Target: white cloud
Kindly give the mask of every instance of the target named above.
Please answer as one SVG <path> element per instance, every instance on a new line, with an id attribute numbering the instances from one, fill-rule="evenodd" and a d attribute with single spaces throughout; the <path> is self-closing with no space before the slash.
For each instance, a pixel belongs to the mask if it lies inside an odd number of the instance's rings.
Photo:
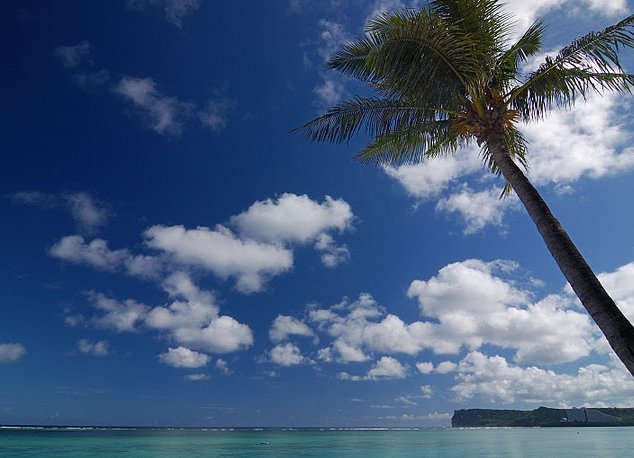
<path id="1" fill-rule="evenodd" d="M 101 315 L 93 317 L 91 321 L 98 327 L 108 328 L 118 332 L 128 332 L 137 331 L 139 326 L 143 321 L 149 307 L 145 305 L 130 299 L 121 302 L 108 297 L 101 293 L 89 292 L 88 297 L 92 303 L 93 307 L 103 313 Z"/>
<path id="2" fill-rule="evenodd" d="M 27 352 L 25 348 L 22 344 L 16 343 L 0 343 L 0 364 L 13 363 L 18 361 L 25 356 Z"/>
<path id="3" fill-rule="evenodd" d="M 320 59 L 325 62 L 332 58 L 336 52 L 340 50 L 341 46 L 351 39 L 350 35 L 343 24 L 338 22 L 322 18 L 318 23 L 319 31 L 319 42 L 316 51 Z M 320 111 L 324 111 L 341 101 L 346 92 L 345 85 L 345 79 L 338 75 L 331 72 L 329 73 L 320 73 L 321 82 L 312 90 L 315 96 L 315 105 Z"/>
<path id="4" fill-rule="evenodd" d="M 620 309 L 630 322 L 634 323 L 634 261 L 622 266 L 611 272 L 598 274 L 598 278 Z"/>
<path id="5" fill-rule="evenodd" d="M 184 379 L 188 381 L 203 381 L 211 379 L 208 375 L 204 374 L 196 373 L 198 374 L 190 374 L 183 376 L 183 380 Z"/>
<path id="6" fill-rule="evenodd" d="M 580 101 L 570 110 L 555 110 L 542 122 L 528 124 L 520 127 L 529 143 L 530 178 L 538 184 L 548 184 L 559 186 L 573 183 L 584 177 L 595 179 L 626 172 L 634 167 L 634 148 L 630 146 L 632 136 L 628 127 L 631 102 L 618 94 L 590 95 L 587 102 Z M 566 142 L 561 142 L 561 138 L 565 138 Z"/>
<path id="7" fill-rule="evenodd" d="M 163 226 L 157 225 L 145 230 L 146 244 L 151 247 L 162 250 L 172 256 L 176 262 L 187 265 L 193 265 L 209 270 L 222 279 L 230 277 L 236 278 L 236 286 L 241 292 L 250 293 L 260 291 L 269 278 L 289 270 L 293 264 L 293 252 L 285 248 L 248 239 L 239 239 L 229 228 L 219 225 L 212 229 L 201 227 L 194 229 L 187 229 L 182 226 Z"/>
<path id="8" fill-rule="evenodd" d="M 88 242 L 80 235 L 65 236 L 48 250 L 52 256 L 78 264 L 86 264 L 98 269 L 109 271 L 122 271 L 133 276 L 156 278 L 166 271 L 173 270 L 183 266 L 201 268 L 211 272 L 221 279 L 235 279 L 237 289 L 244 293 L 254 293 L 262 290 L 270 279 L 293 268 L 293 245 L 312 243 L 321 254 L 322 262 L 329 268 L 349 259 L 350 255 L 346 245 L 337 245 L 327 231 L 343 231 L 352 227 L 354 216 L 347 201 L 326 196 L 322 204 L 305 196 L 286 193 L 276 200 L 268 199 L 256 202 L 245 211 L 231 218 L 231 224 L 236 226 L 238 233 L 220 224 L 213 228 L 203 227 L 188 229 L 181 225 L 169 226 L 156 225 L 144 230 L 145 246 L 160 251 L 158 255 L 132 255 L 128 249 L 111 250 L 106 240 L 98 238 Z M 82 193 L 73 194 L 83 221 L 96 223 L 102 213 L 91 211 L 96 209 L 92 199 Z M 47 201 L 41 193 L 26 192 L 9 196 L 15 201 L 36 204 Z"/>
<path id="9" fill-rule="evenodd" d="M 178 135 L 182 131 L 184 119 L 188 117 L 192 109 L 192 105 L 181 101 L 175 97 L 163 96 L 157 88 L 153 78 L 141 78 L 130 76 L 124 76 L 112 90 L 132 103 L 137 109 L 139 114 L 147 125 L 158 134 Z"/>
<path id="10" fill-rule="evenodd" d="M 232 372 L 228 364 L 224 359 L 218 358 L 215 365 L 217 369 L 225 375 L 230 375 Z"/>
<path id="11" fill-rule="evenodd" d="M 412 283 L 408 292 L 409 297 L 418 298 L 422 314 L 437 321 L 421 323 L 420 328 L 421 345 L 430 347 L 437 353 L 458 353 L 463 346 L 475 351 L 486 343 L 517 350 L 515 357 L 518 361 L 530 361 L 551 364 L 573 361 L 590 354 L 596 345 L 597 330 L 591 322 L 587 314 L 579 312 L 572 298 L 559 295 L 551 295 L 536 303 L 531 303 L 529 293 L 516 287 L 501 276 L 514 267 L 507 263 L 494 262 L 488 263 L 478 260 L 469 260 L 444 266 L 436 276 L 426 281 L 417 280 Z"/>
<path id="12" fill-rule="evenodd" d="M 511 279 L 511 274 L 517 274 L 517 265 L 507 261 L 486 262 L 478 260 L 468 260 L 444 266 L 437 275 L 425 281 L 419 280 L 412 282 L 407 295 L 418 300 L 424 319 L 408 323 L 393 313 L 386 313 L 369 294 L 362 294 L 357 301 L 350 303 L 346 301 L 329 308 L 309 308 L 308 317 L 318 330 L 331 338 L 330 344 L 318 350 L 317 359 L 327 362 L 336 361 L 345 363 L 365 361 L 374 353 L 391 354 L 400 353 L 415 355 L 427 348 L 439 354 L 458 354 L 464 349 L 475 350 L 488 345 L 515 350 L 515 361 L 549 364 L 570 362 L 589 355 L 594 351 L 602 352 L 598 331 L 587 315 L 578 308 L 573 297 L 566 294 L 548 296 L 537 302 L 532 300 L 530 291 L 518 288 Z M 436 369 L 436 373 L 446 373 L 454 369 L 453 362 L 443 362 Z M 418 368 L 421 373 L 430 373 L 433 369 L 432 363 L 423 363 Z"/>
<path id="13" fill-rule="evenodd" d="M 80 229 L 87 233 L 91 233 L 96 231 L 106 224 L 109 216 L 108 210 L 104 207 L 102 203 L 96 201 L 90 194 L 82 192 L 64 194 L 64 198 L 74 219 L 77 223 Z"/>
<path id="14" fill-rule="evenodd" d="M 465 234 L 473 234 L 481 230 L 487 225 L 502 226 L 502 219 L 506 210 L 518 208 L 518 200 L 514 193 L 503 199 L 499 199 L 503 189 L 496 187 L 479 192 L 474 192 L 466 184 L 457 191 L 439 200 L 435 209 L 451 213 L 458 213 L 464 220 L 466 224 L 464 231 Z"/>
<path id="15" fill-rule="evenodd" d="M 343 231 L 352 227 L 353 215 L 349 204 L 342 199 L 334 199 L 327 195 L 322 203 L 312 200 L 306 195 L 298 195 L 290 193 L 284 193 L 277 200 L 269 199 L 255 202 L 244 212 L 231 218 L 231 223 L 236 226 L 240 236 L 266 242 L 291 243 L 305 243 L 317 239 L 321 234 L 331 230 Z"/>
<path id="16" fill-rule="evenodd" d="M 92 342 L 87 339 L 80 339 L 77 344 L 77 350 L 81 353 L 99 357 L 109 355 L 109 345 L 107 341 L 100 341 Z"/>
<path id="17" fill-rule="evenodd" d="M 303 356 L 299 348 L 292 343 L 289 342 L 277 345 L 268 352 L 268 360 L 273 363 L 282 366 L 290 366 L 302 364 L 311 363 L 311 360 Z"/>
<path id="18" fill-rule="evenodd" d="M 170 366 L 178 368 L 199 368 L 208 364 L 211 358 L 206 354 L 193 351 L 185 347 L 180 346 L 176 348 L 169 348 L 167 353 L 159 354 L 159 361 Z"/>
<path id="19" fill-rule="evenodd" d="M 320 30 L 319 35 L 320 41 L 320 45 L 317 50 L 318 53 L 324 61 L 326 61 L 333 57 L 343 44 L 350 40 L 350 36 L 343 24 L 327 19 L 320 19 L 318 25 Z"/>
<path id="20" fill-rule="evenodd" d="M 384 170 L 390 177 L 397 180 L 411 196 L 420 199 L 426 199 L 438 196 L 460 177 L 474 173 L 483 169 L 482 163 L 478 156 L 480 151 L 475 147 L 469 147 L 459 151 L 454 155 L 428 159 L 418 164 L 405 165 L 397 167 L 385 166 Z"/>
<path id="21" fill-rule="evenodd" d="M 313 92 L 316 98 L 315 105 L 320 111 L 325 111 L 338 103 L 342 100 L 345 93 L 345 86 L 341 79 L 330 75 L 322 75 L 322 82 L 314 88 Z"/>
<path id="22" fill-rule="evenodd" d="M 433 395 L 434 391 L 431 385 L 421 385 L 420 388 L 422 398 L 426 399 L 430 399 Z"/>
<path id="23" fill-rule="evenodd" d="M 174 25 L 181 27 L 184 17 L 197 10 L 201 4 L 201 0 L 128 0 L 127 3 L 129 9 L 142 10 L 152 7 L 157 8 L 162 10 L 167 20 Z"/>
<path id="24" fill-rule="evenodd" d="M 338 374 L 338 378 L 342 380 L 358 381 L 369 380 L 401 379 L 406 377 L 407 373 L 407 369 L 399 361 L 392 357 L 386 356 L 382 356 L 368 372 L 365 376 L 359 376 L 351 375 L 346 372 L 342 372 Z"/>
<path id="25" fill-rule="evenodd" d="M 452 372 L 453 372 L 457 369 L 458 365 L 455 363 L 451 361 L 444 361 L 440 363 L 439 363 L 434 371 L 440 374 L 446 374 Z"/>
<path id="26" fill-rule="evenodd" d="M 420 351 L 422 346 L 417 329 L 421 323 L 408 325 L 395 315 L 391 314 L 384 316 L 383 310 L 376 302 L 372 296 L 366 293 L 360 295 L 358 300 L 349 304 L 345 302 L 328 309 L 314 309 L 309 311 L 309 319 L 318 325 L 320 329 L 330 335 L 334 340 L 329 350 L 322 350 L 323 356 L 342 362 L 357 362 L 366 361 L 369 357 L 365 351 L 377 351 L 383 353 L 404 353 L 412 355 Z M 375 321 L 382 317 L 382 321 Z"/>
<path id="27" fill-rule="evenodd" d="M 229 316 L 220 315 L 214 294 L 200 289 L 193 283 L 188 275 L 182 272 L 176 272 L 165 279 L 161 285 L 174 301 L 165 306 L 150 307 L 132 300 L 118 301 L 99 293 L 90 293 L 89 297 L 100 314 L 91 318 L 88 322 L 98 326 L 112 329 L 119 332 L 147 329 L 163 332 L 182 347 L 210 353 L 226 353 L 245 349 L 253 344 L 253 335 L 249 326 L 241 323 Z"/>
<path id="28" fill-rule="evenodd" d="M 86 60 L 91 60 L 92 46 L 88 41 L 83 41 L 75 45 L 67 46 L 59 46 L 55 48 L 54 53 L 55 56 L 65 68 L 74 68 L 79 66 Z"/>
<path id="29" fill-rule="evenodd" d="M 177 272 L 168 277 L 163 283 L 163 288 L 176 300 L 166 307 L 154 307 L 145 318 L 145 322 L 148 327 L 160 330 L 175 330 L 180 328 L 199 327 L 206 326 L 209 322 L 218 317 L 219 309 L 215 302 L 215 296 L 210 292 L 198 289 L 187 275 L 181 272 Z"/>
<path id="30" fill-rule="evenodd" d="M 313 337 L 314 333 L 306 324 L 299 320 L 290 316 L 282 315 L 278 315 L 275 319 L 271 328 L 269 331 L 269 337 L 274 342 L 280 342 L 286 339 L 287 337 L 295 335 Z"/>
<path id="31" fill-rule="evenodd" d="M 605 403 L 611 405 L 622 404 L 631 405 L 634 401 L 634 380 L 619 362 L 614 361 L 609 365 L 592 364 L 579 368 L 576 374 L 572 375 L 546 370 L 533 366 L 525 368 L 509 364 L 503 356 L 488 356 L 479 352 L 471 352 L 465 356 L 458 366 L 457 384 L 452 388 L 458 399 L 467 400 L 479 397 L 495 403 L 529 402 L 536 403 L 559 403 L 563 408 L 594 402 Z"/>
<path id="32" fill-rule="evenodd" d="M 421 374 L 429 374 L 433 372 L 434 367 L 432 362 L 416 362 L 416 367 Z"/>
<path id="33" fill-rule="evenodd" d="M 187 346 L 212 353 L 227 353 L 245 349 L 253 344 L 253 335 L 251 330 L 248 325 L 240 323 L 232 317 L 224 315 L 213 320 L 206 326 L 201 328 L 195 327 L 186 327 L 175 329 L 172 334 L 174 339 L 180 343 Z"/>
<path id="34" fill-rule="evenodd" d="M 506 10 L 512 13 L 514 18 L 517 22 L 516 30 L 521 34 L 537 19 L 544 16 L 549 12 L 556 9 L 564 10 L 569 14 L 588 14 L 588 8 L 594 12 L 604 16 L 611 17 L 620 14 L 625 14 L 627 10 L 626 0 L 506 0 Z"/>
<path id="35" fill-rule="evenodd" d="M 200 290 L 185 273 L 177 272 L 166 279 L 163 284 L 163 288 L 176 300 L 167 307 L 155 307 L 147 314 L 145 322 L 148 327 L 155 329 L 168 331 L 173 339 L 180 344 L 199 350 L 214 353 L 226 353 L 248 348 L 253 342 L 253 336 L 250 328 L 229 316 L 219 315 L 219 311 L 214 294 L 208 291 Z"/>
<path id="36" fill-rule="evenodd" d="M 347 262 L 350 258 L 350 252 L 346 245 L 337 245 L 330 235 L 323 233 L 319 235 L 315 244 L 315 249 L 321 252 L 321 260 L 323 265 L 330 268 L 334 268 L 340 264 Z"/>
<path id="37" fill-rule="evenodd" d="M 88 243 L 82 236 L 74 235 L 64 237 L 49 249 L 49 254 L 65 261 L 77 264 L 86 264 L 99 270 L 114 271 L 123 270 L 132 276 L 149 277 L 155 277 L 161 269 L 160 261 L 152 256 L 133 255 L 126 249 L 111 250 L 106 240 L 97 238 Z"/>

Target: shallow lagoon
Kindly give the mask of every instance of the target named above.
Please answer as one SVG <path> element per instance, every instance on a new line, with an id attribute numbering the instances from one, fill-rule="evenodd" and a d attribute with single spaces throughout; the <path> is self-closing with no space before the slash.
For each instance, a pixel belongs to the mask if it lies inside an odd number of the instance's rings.
<path id="1" fill-rule="evenodd" d="M 119 457 L 332 457 L 391 457 L 395 458 L 414 457 L 446 458 L 481 457 L 618 457 L 631 456 L 634 446 L 634 428 L 512 428 L 375 430 L 359 429 L 224 429 L 0 429 L 0 457 L 77 457 L 88 458 Z"/>

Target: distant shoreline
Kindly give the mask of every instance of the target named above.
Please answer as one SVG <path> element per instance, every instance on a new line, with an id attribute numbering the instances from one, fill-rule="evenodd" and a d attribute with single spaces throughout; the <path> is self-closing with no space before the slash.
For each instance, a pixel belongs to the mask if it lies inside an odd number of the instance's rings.
<path id="1" fill-rule="evenodd" d="M 451 420 L 452 427 L 594 427 L 634 426 L 634 408 L 584 408 L 559 409 L 540 407 L 532 411 L 516 410 L 478 409 L 468 409 L 456 410 Z"/>

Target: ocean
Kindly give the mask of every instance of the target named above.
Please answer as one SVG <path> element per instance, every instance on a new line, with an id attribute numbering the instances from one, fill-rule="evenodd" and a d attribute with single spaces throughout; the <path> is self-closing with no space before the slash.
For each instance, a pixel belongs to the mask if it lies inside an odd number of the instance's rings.
<path id="1" fill-rule="evenodd" d="M 176 457 L 180 458 L 201 457 L 335 457 L 358 458 L 387 457 L 394 458 L 417 457 L 434 458 L 499 457 L 575 457 L 625 457 L 634 455 L 634 428 L 622 427 L 590 428 L 485 428 L 463 429 L 337 429 L 333 428 L 287 429 L 93 429 L 56 428 L 36 429 L 0 427 L 0 457 L 20 458 L 71 457 L 92 458 L 117 457 Z"/>

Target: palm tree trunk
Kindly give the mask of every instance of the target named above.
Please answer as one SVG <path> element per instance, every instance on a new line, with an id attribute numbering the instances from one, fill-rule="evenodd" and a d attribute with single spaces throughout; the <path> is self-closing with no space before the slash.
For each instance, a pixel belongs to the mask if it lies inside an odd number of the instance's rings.
<path id="1" fill-rule="evenodd" d="M 510 184 L 524 205 L 560 269 L 585 308 L 606 337 L 613 350 L 634 377 L 634 327 L 621 312 L 608 294 L 540 195 L 506 151 L 505 145 L 499 136 L 491 135 L 488 140 L 489 150 L 502 174 Z"/>

